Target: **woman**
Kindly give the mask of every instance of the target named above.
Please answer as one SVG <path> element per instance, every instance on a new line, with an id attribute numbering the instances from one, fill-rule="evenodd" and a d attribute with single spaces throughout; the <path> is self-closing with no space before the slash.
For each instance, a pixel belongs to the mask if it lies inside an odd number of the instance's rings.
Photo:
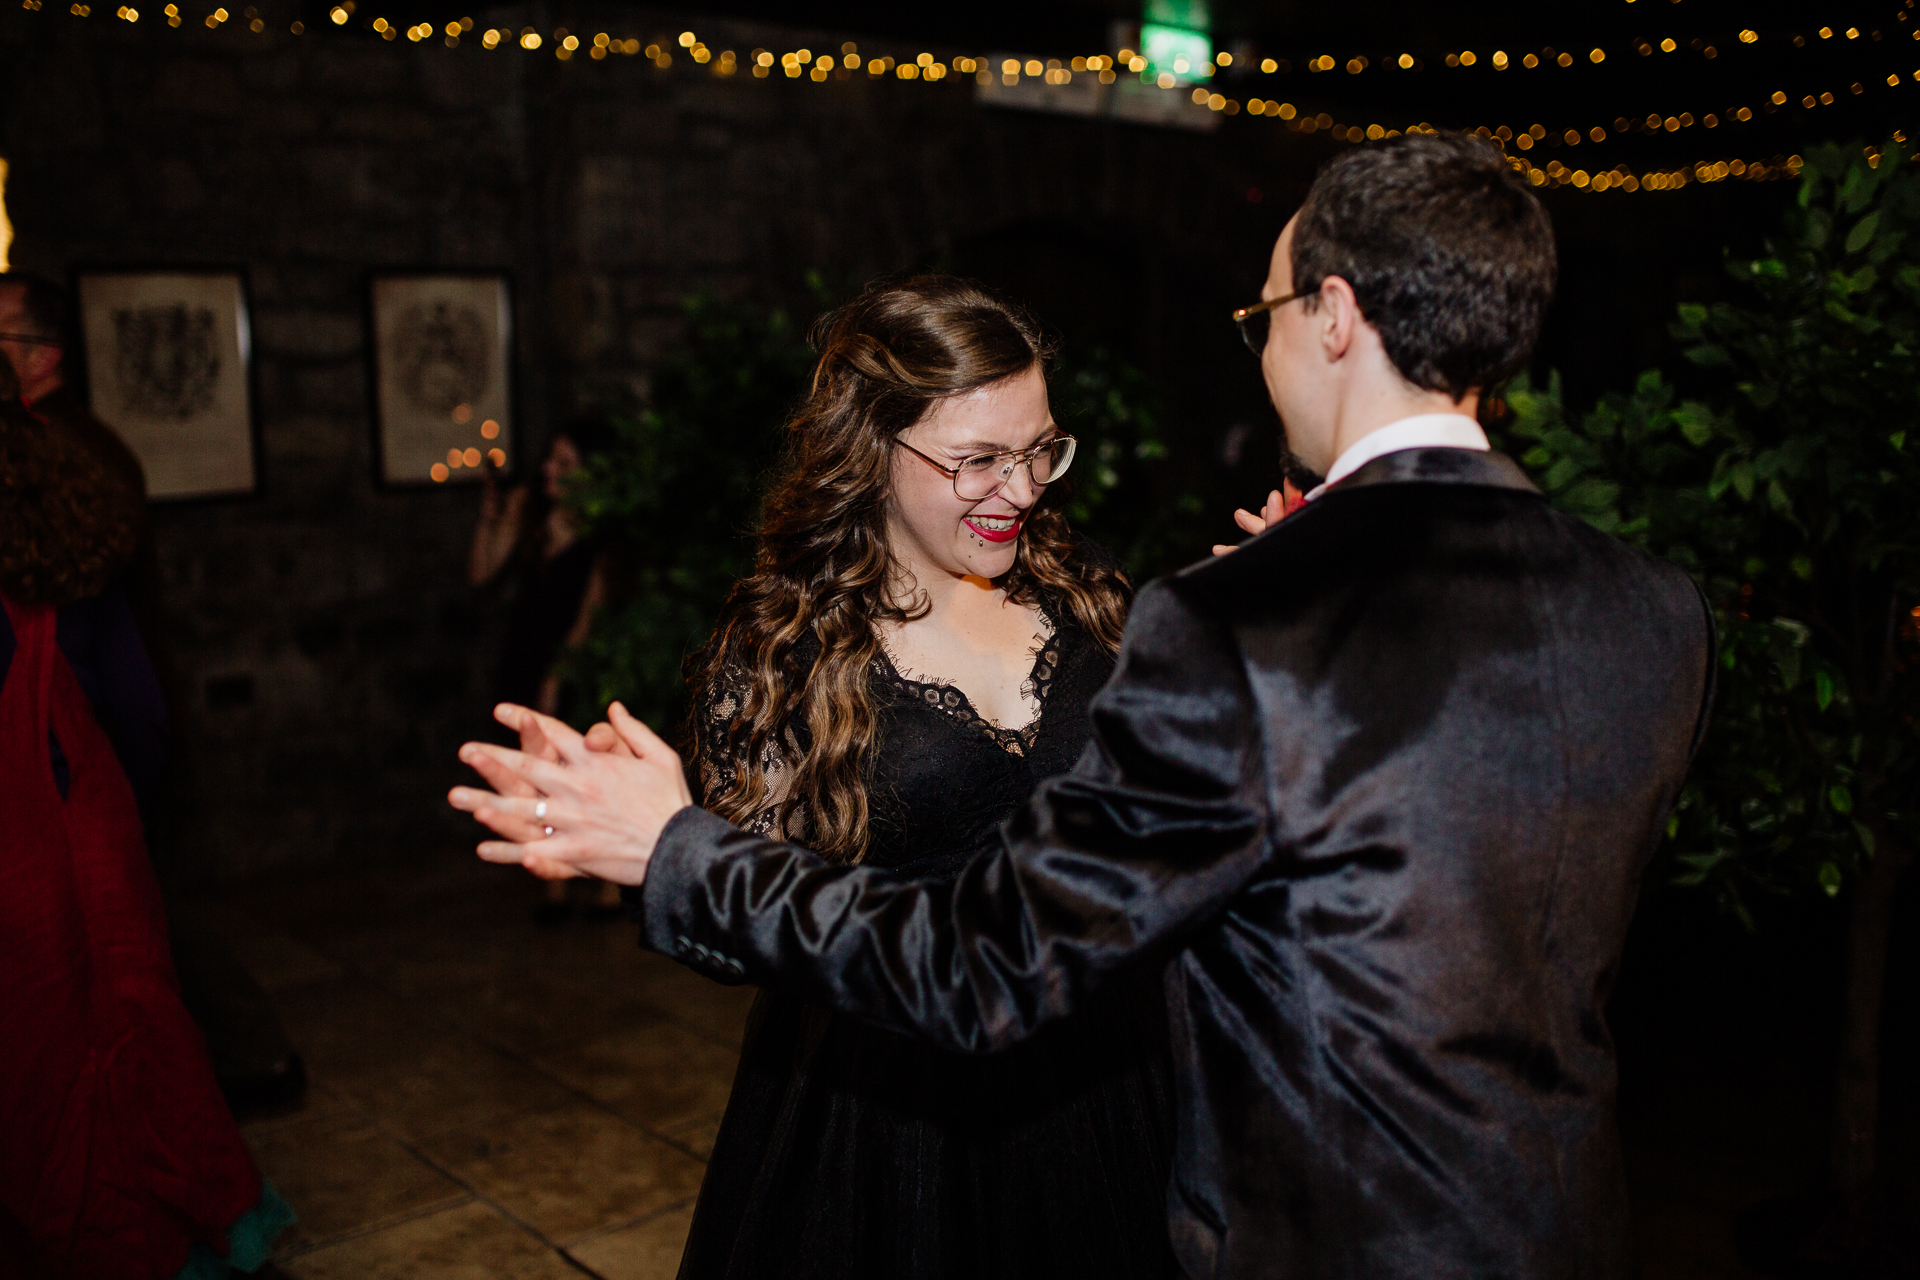
<path id="1" fill-rule="evenodd" d="M 1122 629 L 1129 587 L 1107 557 L 1074 537 L 1042 499 L 1071 461 L 1075 443 L 1051 422 L 1042 367 L 1047 349 L 1027 317 L 972 284 L 929 276 L 873 290 L 815 327 L 818 360 L 809 395 L 790 425 L 788 461 L 765 502 L 756 572 L 737 586 L 696 669 L 695 756 L 706 807 L 747 826 L 802 841 L 828 858 L 955 875 L 1044 777 L 1070 768 L 1088 740 L 1087 702 L 1108 676 Z M 949 1054 L 770 991 L 759 996 L 683 1257 L 682 1280 L 788 1277 L 1164 1277 L 1174 1272 L 1163 1225 L 1170 1120 L 1158 992 L 1150 976 L 1015 1052 L 986 1058 Z"/>
<path id="2" fill-rule="evenodd" d="M 565 648 L 585 642 L 593 613 L 604 597 L 603 572 L 596 546 L 582 537 L 577 518 L 562 498 L 569 479 L 614 442 L 612 428 L 602 420 L 584 416 L 565 423 L 552 435 L 537 485 L 518 485 L 502 496 L 493 473 L 489 471 L 469 558 L 469 581 L 477 588 L 498 580 L 509 567 L 517 568 L 518 592 L 510 612 L 497 689 L 497 700 L 532 706 L 548 715 L 557 714 L 561 689 L 552 667 Z"/>
<path id="3" fill-rule="evenodd" d="M 594 614 L 606 597 L 606 566 L 597 546 L 582 536 L 577 517 L 563 500 L 566 484 L 591 459 L 613 447 L 614 429 L 602 419 L 585 416 L 568 421 L 552 434 L 536 485 L 519 485 L 502 495 L 490 469 L 470 550 L 469 581 L 482 588 L 516 569 L 517 589 L 508 614 L 494 701 L 531 706 L 548 715 L 560 715 L 563 688 L 555 667 L 563 653 L 588 641 Z M 548 922 L 562 921 L 570 912 L 567 883 L 553 880 L 545 886 L 541 915 Z M 602 883 L 595 889 L 594 912 L 609 919 L 621 915 L 618 886 Z"/>
<path id="4" fill-rule="evenodd" d="M 217 1276 L 258 1269 L 291 1213 L 258 1173 L 218 1090 L 203 1040 L 182 1006 L 137 803 L 159 776 L 166 733 L 159 688 L 116 580 L 140 531 L 119 477 L 79 440 L 21 407 L 12 365 L 0 356 L 0 973 L 0 1275 L 128 1277 L 137 1280 Z"/>

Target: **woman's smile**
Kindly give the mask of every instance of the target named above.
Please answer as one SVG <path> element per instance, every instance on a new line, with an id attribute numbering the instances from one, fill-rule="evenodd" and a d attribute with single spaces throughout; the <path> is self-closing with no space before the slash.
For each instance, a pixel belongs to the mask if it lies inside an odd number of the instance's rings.
<path id="1" fill-rule="evenodd" d="M 992 515 L 975 514 L 964 518 L 963 522 L 974 532 L 988 541 L 998 543 L 1010 541 L 1018 536 L 1022 522 L 1018 514 Z"/>

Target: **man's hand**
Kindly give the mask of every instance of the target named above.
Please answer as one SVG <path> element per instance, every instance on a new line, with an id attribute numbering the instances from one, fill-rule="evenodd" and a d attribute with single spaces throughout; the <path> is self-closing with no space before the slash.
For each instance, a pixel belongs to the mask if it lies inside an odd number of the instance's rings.
<path id="1" fill-rule="evenodd" d="M 1233 514 L 1234 523 L 1250 535 L 1258 535 L 1303 504 L 1304 496 L 1291 480 L 1283 480 L 1282 488 L 1271 491 L 1259 514 L 1238 508 Z M 1213 554 L 1218 556 L 1227 554 L 1237 549 L 1234 545 L 1216 544 L 1213 548 Z"/>
<path id="2" fill-rule="evenodd" d="M 518 863 L 546 880 L 587 874 L 625 885 L 641 885 L 656 841 L 667 820 L 692 802 L 678 755 L 617 701 L 609 707 L 609 720 L 585 738 L 560 721 L 509 703 L 496 708 L 496 719 L 521 734 L 523 751 L 470 741 L 460 749 L 460 759 L 477 770 L 495 790 L 455 787 L 448 800 L 504 838 L 479 844 L 477 853 L 488 862 Z"/>
<path id="3" fill-rule="evenodd" d="M 584 736 L 584 742 L 587 749 L 591 751 L 614 754 L 632 758 L 634 753 L 619 736 L 609 723 L 602 721 L 591 726 Z"/>

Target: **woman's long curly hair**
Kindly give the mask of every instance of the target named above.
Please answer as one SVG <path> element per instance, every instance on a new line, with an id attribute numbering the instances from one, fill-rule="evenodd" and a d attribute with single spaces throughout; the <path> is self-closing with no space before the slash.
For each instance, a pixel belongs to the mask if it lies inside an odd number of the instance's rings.
<path id="1" fill-rule="evenodd" d="M 880 643 L 876 625 L 926 616 L 927 599 L 896 599 L 900 575 L 887 538 L 887 504 L 896 438 L 939 402 L 1043 367 L 1052 350 L 1030 317 L 975 284 L 941 275 L 876 286 L 817 322 L 808 336 L 818 355 L 807 398 L 787 425 L 784 461 L 763 503 L 755 571 L 732 590 L 712 637 L 689 665 L 695 700 L 746 685 L 724 734 L 691 733 L 708 808 L 742 823 L 767 807 L 771 796 L 763 769 L 743 766 L 792 747 L 781 736 L 790 722 L 805 726 L 808 746 L 781 795 L 777 816 L 782 829 L 794 834 L 802 818 L 808 847 L 837 861 L 858 861 L 867 844 L 869 751 L 877 722 L 868 680 Z M 1001 583 L 1012 601 L 1028 605 L 1043 597 L 1063 608 L 1098 642 L 1117 651 L 1130 593 L 1118 569 L 1091 559 L 1075 545 L 1062 515 L 1042 501 L 1023 526 L 1013 567 Z M 808 669 L 799 651 L 810 636 L 819 650 Z"/>

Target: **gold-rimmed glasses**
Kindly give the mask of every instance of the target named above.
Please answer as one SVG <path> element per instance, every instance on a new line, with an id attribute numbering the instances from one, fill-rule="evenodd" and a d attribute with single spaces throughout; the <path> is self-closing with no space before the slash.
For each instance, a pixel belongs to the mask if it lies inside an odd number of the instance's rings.
<path id="1" fill-rule="evenodd" d="M 1280 306 L 1300 298 L 1310 296 L 1318 292 L 1317 290 L 1299 291 L 1235 310 L 1232 317 L 1249 349 L 1258 357 L 1263 353 L 1267 340 L 1270 324 L 1270 313 Z"/>
<path id="2" fill-rule="evenodd" d="M 1015 467 L 1024 463 L 1034 486 L 1043 486 L 1057 480 L 1066 473 L 1074 457 L 1078 441 L 1070 435 L 1058 435 L 1024 450 L 984 453 L 964 459 L 956 467 L 949 467 L 895 437 L 895 443 L 950 477 L 956 496 L 965 501 L 981 501 L 998 492 L 1013 475 Z"/>

